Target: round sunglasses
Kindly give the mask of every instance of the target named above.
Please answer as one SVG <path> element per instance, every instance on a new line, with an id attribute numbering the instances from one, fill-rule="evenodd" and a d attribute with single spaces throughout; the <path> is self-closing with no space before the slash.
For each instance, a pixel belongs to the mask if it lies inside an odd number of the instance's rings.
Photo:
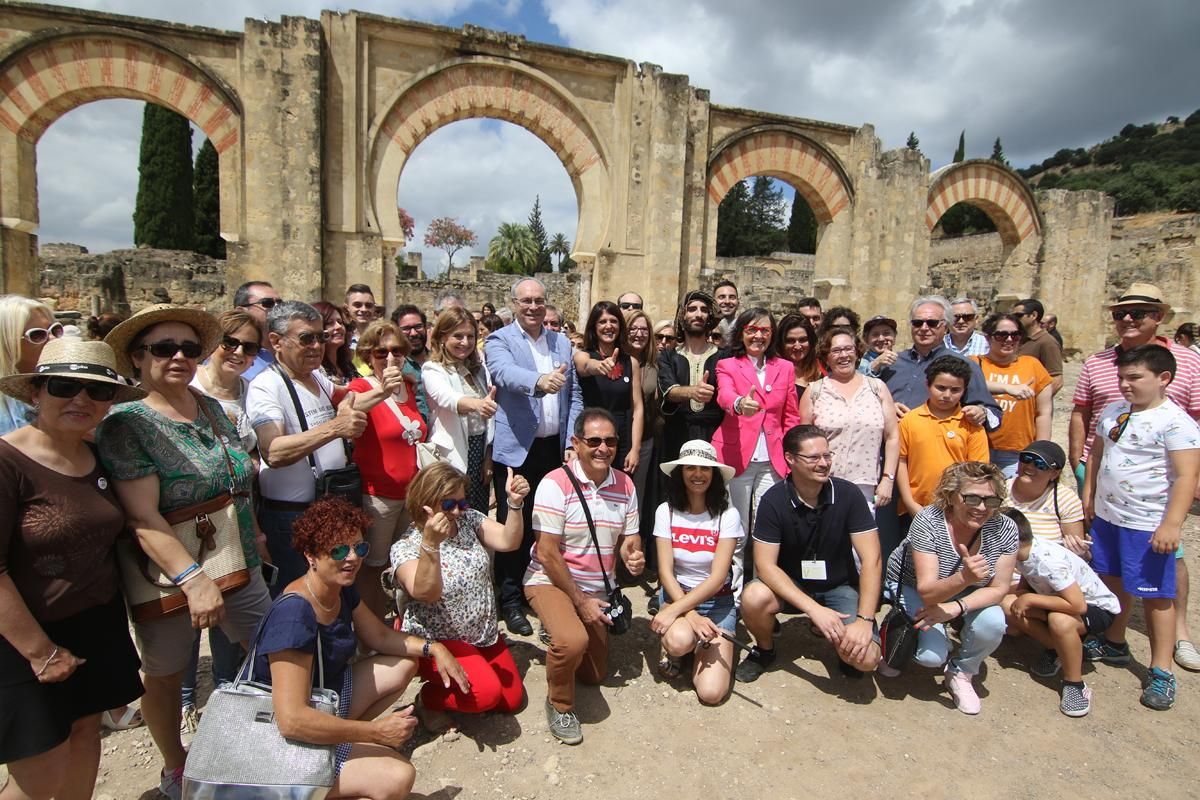
<path id="1" fill-rule="evenodd" d="M 85 391 L 90 399 L 97 402 L 105 402 L 112 401 L 120 388 L 117 384 L 93 381 L 85 381 L 77 379 L 64 377 L 49 377 L 45 383 L 45 388 L 50 396 L 62 399 L 70 399 L 76 397 L 81 391 Z"/>
<path id="2" fill-rule="evenodd" d="M 340 544 L 335 546 L 330 549 L 329 554 L 332 559 L 336 561 L 342 561 L 346 559 L 352 550 L 359 559 L 365 559 L 370 551 L 370 543 L 366 541 L 360 541 L 352 545 L 348 544 Z"/>
<path id="3" fill-rule="evenodd" d="M 51 339 L 56 339 L 62 337 L 64 333 L 64 326 L 60 323 L 55 322 L 47 328 L 31 328 L 26 330 L 23 335 L 24 339 L 32 344 L 37 345 L 44 344 Z"/>

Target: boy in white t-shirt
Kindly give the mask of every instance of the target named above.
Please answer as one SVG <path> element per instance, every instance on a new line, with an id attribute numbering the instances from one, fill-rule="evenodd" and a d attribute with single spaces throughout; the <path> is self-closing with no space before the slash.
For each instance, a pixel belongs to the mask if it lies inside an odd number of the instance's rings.
<path id="1" fill-rule="evenodd" d="M 1031 636 L 1047 649 L 1030 670 L 1039 677 L 1053 677 L 1061 667 L 1063 678 L 1060 694 L 1060 710 L 1068 716 L 1081 717 L 1090 712 L 1092 692 L 1082 680 L 1083 639 L 1086 635 L 1103 633 L 1121 610 L 1117 597 L 1080 557 L 1062 545 L 1037 537 L 1024 513 L 1010 508 L 1005 513 L 1017 523 L 1019 538 L 1016 567 L 1023 579 L 1017 593 L 1006 597 L 1002 603 L 1009 629 Z"/>
<path id="2" fill-rule="evenodd" d="M 1151 649 L 1150 671 L 1140 701 L 1153 710 L 1166 710 L 1174 705 L 1177 684 L 1171 670 L 1175 628 L 1175 552 L 1181 537 L 1181 526 L 1190 507 L 1200 471 L 1200 426 L 1165 395 L 1175 373 L 1176 361 L 1171 351 L 1157 344 L 1147 344 L 1120 352 L 1116 359 L 1119 384 L 1124 400 L 1110 404 L 1100 414 L 1085 475 L 1083 501 L 1086 515 L 1092 519 L 1092 566 L 1120 599 L 1122 611 L 1102 637 L 1085 642 L 1085 658 L 1112 664 L 1128 664 L 1131 656 L 1125 636 L 1133 598 L 1142 598 Z"/>

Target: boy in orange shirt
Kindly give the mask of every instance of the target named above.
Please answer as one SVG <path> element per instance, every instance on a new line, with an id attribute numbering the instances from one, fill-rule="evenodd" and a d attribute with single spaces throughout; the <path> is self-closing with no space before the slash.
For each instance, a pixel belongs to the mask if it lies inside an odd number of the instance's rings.
<path id="1" fill-rule="evenodd" d="M 925 404 L 908 412 L 899 422 L 900 452 L 896 483 L 903 506 L 910 518 L 932 501 L 934 491 L 946 467 L 959 462 L 972 461 L 987 462 L 990 456 L 987 433 L 962 413 L 961 402 L 971 378 L 971 366 L 959 356 L 945 355 L 934 359 L 926 369 L 928 399 Z"/>

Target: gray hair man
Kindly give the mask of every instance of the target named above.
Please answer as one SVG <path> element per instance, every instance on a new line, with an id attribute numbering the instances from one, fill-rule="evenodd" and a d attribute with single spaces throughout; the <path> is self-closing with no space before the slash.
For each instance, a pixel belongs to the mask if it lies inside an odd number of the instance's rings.
<path id="1" fill-rule="evenodd" d="M 954 300 L 951 305 L 952 317 L 949 324 L 949 330 L 942 341 L 945 347 L 961 356 L 968 357 L 988 354 L 989 343 L 986 337 L 977 331 L 979 308 L 973 300 L 964 296 Z"/>

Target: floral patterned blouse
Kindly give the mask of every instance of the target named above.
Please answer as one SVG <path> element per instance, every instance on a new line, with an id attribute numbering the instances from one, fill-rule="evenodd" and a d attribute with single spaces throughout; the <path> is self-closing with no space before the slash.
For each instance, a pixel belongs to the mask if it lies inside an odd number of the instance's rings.
<path id="1" fill-rule="evenodd" d="M 411 598 L 406 608 L 402 627 L 405 632 L 437 641 L 457 640 L 482 648 L 494 644 L 498 637 L 496 602 L 492 583 L 491 554 L 479 539 L 478 532 L 485 518 L 478 510 L 470 509 L 459 517 L 456 532 L 440 544 L 442 583 L 442 599 L 436 603 L 423 603 Z M 413 525 L 390 549 L 391 570 L 420 556 L 421 533 Z"/>
<path id="2" fill-rule="evenodd" d="M 198 397 L 198 402 L 205 403 L 217 425 L 215 433 L 203 410 L 193 422 L 176 422 L 140 401 L 117 404 L 96 429 L 96 442 L 102 463 L 114 480 L 133 480 L 157 473 L 160 493 L 159 510 L 164 513 L 209 500 L 229 489 L 230 478 L 223 452 L 227 449 L 233 467 L 234 490 L 245 494 L 235 499 L 241 541 L 248 568 L 257 568 L 261 562 L 256 547 L 250 498 L 254 468 L 234 425 L 216 400 L 209 397 Z"/>
<path id="3" fill-rule="evenodd" d="M 827 435 L 830 449 L 837 453 L 831 469 L 833 475 L 856 484 L 873 486 L 880 480 L 880 455 L 884 434 L 884 415 L 878 379 L 862 375 L 862 384 L 849 401 L 831 385 L 827 377 L 809 384 L 813 406 L 813 423 Z"/>

